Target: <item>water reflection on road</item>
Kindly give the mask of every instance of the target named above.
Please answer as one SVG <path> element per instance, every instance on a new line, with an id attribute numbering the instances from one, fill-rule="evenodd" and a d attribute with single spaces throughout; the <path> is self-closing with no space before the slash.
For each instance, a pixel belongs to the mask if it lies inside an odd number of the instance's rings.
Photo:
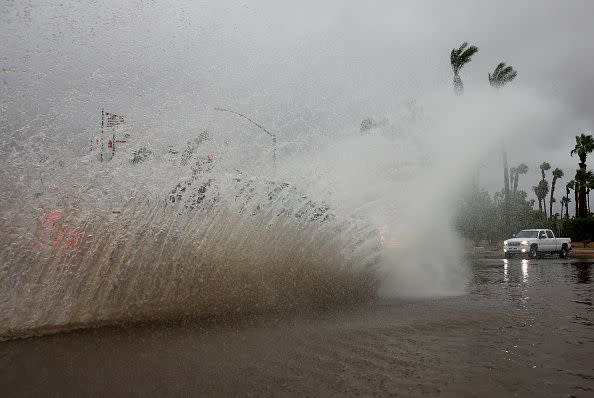
<path id="1" fill-rule="evenodd" d="M 503 281 L 509 285 L 510 281 L 515 281 L 517 264 L 518 261 L 522 262 L 520 268 L 521 270 L 521 281 L 523 285 L 518 287 L 518 291 L 521 295 L 520 301 L 524 306 L 529 298 L 527 286 L 529 277 L 529 259 L 521 259 L 516 261 L 507 259 L 503 259 Z M 510 279 L 510 272 L 512 275 L 512 279 Z M 518 276 L 518 282 L 519 280 L 519 274 Z"/>
<path id="2" fill-rule="evenodd" d="M 528 280 L 528 260 L 524 259 L 522 259 L 522 271 L 523 281 L 525 284 Z"/>
<path id="3" fill-rule="evenodd" d="M 576 270 L 576 279 L 577 283 L 582 283 L 586 284 L 591 283 L 591 276 L 593 264 L 586 262 L 577 262 L 572 265 Z"/>
<path id="4" fill-rule="evenodd" d="M 590 260 L 561 260 L 544 258 L 536 260 L 522 259 L 501 259 L 502 265 L 502 279 L 504 283 L 515 283 L 520 281 L 527 284 L 529 280 L 531 269 L 539 273 L 540 277 L 558 277 L 569 282 L 588 284 L 592 282 L 591 275 L 594 262 Z M 475 278 L 485 272 L 485 270 L 475 269 Z M 480 264 L 485 262 L 485 260 L 477 262 Z M 540 279 L 536 284 L 544 282 Z M 544 267 L 548 268 L 545 272 Z"/>
<path id="5" fill-rule="evenodd" d="M 109 395 L 175 396 L 305 396 L 469 396 L 492 397 L 521 396 L 556 397 L 564 396 L 589 397 L 594 395 L 594 318 L 592 298 L 592 261 L 546 258 L 534 260 L 510 259 L 479 259 L 470 266 L 470 278 L 467 295 L 427 300 L 384 300 L 359 306 L 328 311 L 293 314 L 271 314 L 246 318 L 238 321 L 207 324 L 201 322 L 97 330 L 29 340 L 0 343 L 0 395 L 58 396 Z"/>

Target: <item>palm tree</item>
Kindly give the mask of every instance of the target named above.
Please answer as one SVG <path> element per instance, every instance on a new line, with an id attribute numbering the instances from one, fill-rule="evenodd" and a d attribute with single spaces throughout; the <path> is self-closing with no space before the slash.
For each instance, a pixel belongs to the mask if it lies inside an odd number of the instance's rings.
<path id="1" fill-rule="evenodd" d="M 549 202 L 550 206 L 550 210 L 549 215 L 550 219 L 553 219 L 552 207 L 552 203 L 556 203 L 557 202 L 555 198 L 552 198 L 552 202 L 551 199 Z"/>
<path id="2" fill-rule="evenodd" d="M 587 171 L 581 168 L 577 170 L 575 178 L 577 184 L 578 184 L 580 192 L 584 191 L 584 202 L 580 196 L 579 210 L 580 214 L 585 214 L 586 217 L 589 213 L 589 202 L 588 198 L 589 194 L 589 186 L 594 178 L 594 174 L 591 170 Z"/>
<path id="3" fill-rule="evenodd" d="M 452 49 L 450 57 L 450 61 L 452 69 L 454 75 L 453 80 L 454 90 L 457 95 L 463 94 L 464 90 L 464 86 L 462 81 L 459 75 L 460 71 L 464 65 L 471 61 L 473 55 L 478 52 L 478 47 L 474 46 L 468 46 L 468 42 L 464 42 L 458 49 Z"/>
<path id="4" fill-rule="evenodd" d="M 512 66 L 507 66 L 503 61 L 496 66 L 492 76 L 491 74 L 488 75 L 491 86 L 498 88 L 503 86 L 508 83 L 514 80 L 517 75 L 517 71 L 514 70 Z"/>
<path id="5" fill-rule="evenodd" d="M 517 76 L 517 72 L 513 68 L 512 66 L 508 66 L 503 62 L 498 64 L 493 73 L 493 75 L 489 74 L 488 75 L 490 85 L 495 88 L 501 88 L 506 84 L 512 81 Z M 510 188 L 508 169 L 507 156 L 504 143 L 502 141 L 502 153 L 504 172 L 504 189 L 506 196 L 509 194 Z"/>
<path id="6" fill-rule="evenodd" d="M 574 148 L 570 153 L 571 157 L 576 153 L 580 159 L 579 168 L 584 174 L 586 171 L 586 161 L 588 153 L 594 152 L 594 137 L 591 135 L 582 134 L 579 136 L 575 136 L 576 144 Z M 585 183 L 580 183 L 579 189 L 577 209 L 579 213 L 576 214 L 577 217 L 587 217 L 586 188 Z"/>
<path id="7" fill-rule="evenodd" d="M 538 185 L 533 187 L 533 189 L 538 200 L 539 206 L 539 210 L 542 212 L 544 209 L 545 218 L 547 217 L 546 214 L 546 207 L 545 198 L 549 191 L 548 182 L 544 179 L 539 181 Z"/>
<path id="8" fill-rule="evenodd" d="M 509 170 L 510 185 L 512 185 L 514 184 L 517 173 L 517 168 L 515 167 L 510 167 Z M 516 192 L 513 190 L 512 188 L 512 192 Z M 504 179 L 505 181 L 505 177 L 504 175 Z"/>
<path id="9" fill-rule="evenodd" d="M 589 171 L 590 175 L 587 178 L 586 184 L 587 202 L 588 214 L 591 212 L 590 201 L 589 195 L 591 190 L 594 189 L 594 173 L 591 172 L 593 171 Z"/>
<path id="10" fill-rule="evenodd" d="M 564 174 L 562 170 L 558 168 L 555 168 L 552 173 L 553 177 L 551 184 L 551 188 L 549 206 L 550 204 L 549 213 L 551 216 L 552 214 L 552 210 L 554 198 L 553 196 L 554 194 L 556 182 L 557 179 L 562 178 Z"/>
<path id="11" fill-rule="evenodd" d="M 575 185 L 576 199 L 578 202 L 576 210 L 576 217 L 583 217 L 581 213 L 587 213 L 587 202 L 582 200 L 582 190 L 584 193 L 584 197 L 585 199 L 587 188 L 586 190 L 587 178 L 587 170 L 580 168 L 576 170 L 575 178 Z"/>
<path id="12" fill-rule="evenodd" d="M 569 199 L 570 191 L 575 189 L 575 180 L 572 179 L 572 180 L 567 183 L 566 186 L 566 195 Z M 576 212 L 575 214 L 577 214 L 577 191 L 575 191 Z"/>
<path id="13" fill-rule="evenodd" d="M 580 202 L 579 198 L 580 188 L 580 182 L 577 175 L 577 171 L 576 170 L 576 174 L 574 177 L 574 189 L 575 209 L 575 217 L 579 217 L 580 211 Z"/>
<path id="14" fill-rule="evenodd" d="M 541 170 L 542 179 L 541 182 L 543 185 L 543 192 L 545 191 L 544 187 L 546 186 L 546 191 L 544 194 L 542 199 L 545 217 L 546 220 L 547 218 L 546 197 L 549 191 L 548 184 L 546 180 L 545 171 L 549 170 L 551 167 L 549 163 L 545 161 L 539 166 Z"/>
<path id="15" fill-rule="evenodd" d="M 375 127 L 376 124 L 374 120 L 370 117 L 363 119 L 361 123 L 360 130 L 361 134 L 365 134 L 366 133 L 374 127 Z"/>
<path id="16" fill-rule="evenodd" d="M 545 161 L 539 167 L 541 170 L 541 175 L 543 180 L 546 178 L 545 173 L 545 171 L 548 171 L 551 167 L 549 163 Z"/>
<path id="17" fill-rule="evenodd" d="M 539 207 L 539 211 L 542 211 L 542 196 L 539 185 L 535 185 L 537 186 L 533 186 L 532 188 L 538 200 Z"/>
<path id="18" fill-rule="evenodd" d="M 504 196 L 506 201 L 508 200 L 510 189 L 510 183 L 509 179 L 508 166 L 507 155 L 504 142 L 502 140 L 501 146 L 503 163 L 504 173 Z"/>
<path id="19" fill-rule="evenodd" d="M 528 166 L 523 163 L 521 163 L 521 164 L 514 168 L 510 168 L 510 174 L 512 174 L 513 188 L 513 193 L 517 192 L 518 185 L 519 181 L 519 175 L 521 174 L 525 175 L 528 171 Z M 513 169 L 513 174 L 512 172 Z"/>
<path id="20" fill-rule="evenodd" d="M 586 164 L 587 154 L 594 151 L 594 137 L 591 135 L 581 134 L 580 136 L 576 136 L 576 144 L 574 148 L 570 153 L 571 157 L 576 153 L 580 159 L 580 168 L 585 168 Z"/>
<path id="21" fill-rule="evenodd" d="M 568 218 L 569 218 L 568 211 L 568 205 L 571 201 L 571 200 L 568 196 L 564 196 L 561 201 L 562 207 L 565 206 L 565 217 Z"/>

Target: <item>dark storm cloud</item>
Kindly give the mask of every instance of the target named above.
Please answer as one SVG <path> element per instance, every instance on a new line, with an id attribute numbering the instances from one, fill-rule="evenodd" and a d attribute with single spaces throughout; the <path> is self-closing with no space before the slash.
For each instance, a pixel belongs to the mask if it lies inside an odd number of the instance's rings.
<path id="1" fill-rule="evenodd" d="M 34 124 L 68 132 L 92 130 L 101 106 L 119 109 L 146 127 L 187 129 L 196 124 L 215 105 L 230 105 L 256 114 L 259 119 L 289 136 L 303 130 L 340 129 L 355 125 L 366 114 L 390 112 L 398 102 L 452 85 L 448 51 L 467 39 L 481 49 L 461 74 L 469 90 L 487 85 L 487 74 L 501 60 L 513 65 L 520 73 L 513 85 L 559 101 L 566 109 L 566 120 L 541 133 L 531 152 L 510 152 L 513 159 L 534 166 L 546 156 L 568 169 L 576 162 L 567 155 L 575 134 L 594 127 L 594 53 L 592 49 L 594 1 L 467 1 L 380 1 L 372 2 L 338 1 L 317 2 L 239 1 L 157 1 L 49 2 L 2 2 L 0 32 L 5 47 L 2 57 L 2 118 L 11 126 Z"/>

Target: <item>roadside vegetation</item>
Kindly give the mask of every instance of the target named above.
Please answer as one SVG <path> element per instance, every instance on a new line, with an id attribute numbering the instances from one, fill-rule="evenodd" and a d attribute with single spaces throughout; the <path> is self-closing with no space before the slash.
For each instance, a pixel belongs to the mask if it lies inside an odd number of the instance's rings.
<path id="1" fill-rule="evenodd" d="M 591 208 L 590 194 L 594 188 L 594 173 L 586 167 L 587 154 L 594 152 L 594 140 L 592 135 L 582 134 L 576 137 L 575 148 L 568 153 L 578 155 L 580 162 L 572 180 L 564 184 L 565 191 L 559 188 L 564 186 L 560 181 L 565 177 L 565 172 L 557 167 L 550 174 L 551 165 L 547 162 L 540 163 L 541 179 L 535 183 L 530 193 L 518 189 L 519 177 L 528 171 L 528 166 L 522 163 L 509 169 L 512 188 L 508 193 L 505 187 L 493 194 L 475 185 L 462 199 L 458 211 L 456 226 L 464 237 L 475 242 L 486 241 L 493 243 L 509 237 L 521 229 L 532 228 L 547 228 L 555 230 L 560 235 L 570 237 L 573 241 L 594 242 L 594 214 Z"/>
<path id="2" fill-rule="evenodd" d="M 486 241 L 493 243 L 503 240 L 522 229 L 539 227 L 552 229 L 561 235 L 569 237 L 574 241 L 594 242 L 594 215 L 590 206 L 590 193 L 594 188 L 594 172 L 587 167 L 587 156 L 594 151 L 594 137 L 590 134 L 583 133 L 575 137 L 575 147 L 567 152 L 570 156 L 579 158 L 578 167 L 573 175 L 573 179 L 565 183 L 565 192 L 563 196 L 560 181 L 570 173 L 555 166 L 554 170 L 547 160 L 539 165 L 541 177 L 532 188 L 532 193 L 518 190 L 520 176 L 528 172 L 528 166 L 523 163 L 509 168 L 505 143 L 501 141 L 501 150 L 503 173 L 503 186 L 501 190 L 492 194 L 485 190 L 479 188 L 478 183 L 462 197 L 455 226 L 464 237 L 475 242 Z M 453 88 L 456 95 L 464 95 L 464 86 L 460 76 L 461 68 L 470 63 L 472 56 L 480 51 L 478 47 L 465 42 L 459 47 L 451 50 L 450 61 L 453 74 Z M 518 74 L 514 68 L 501 61 L 488 76 L 489 84 L 496 89 L 501 89 L 516 78 Z M 573 203 L 573 216 L 570 216 L 570 203 Z M 537 203 L 539 210 L 534 210 Z"/>

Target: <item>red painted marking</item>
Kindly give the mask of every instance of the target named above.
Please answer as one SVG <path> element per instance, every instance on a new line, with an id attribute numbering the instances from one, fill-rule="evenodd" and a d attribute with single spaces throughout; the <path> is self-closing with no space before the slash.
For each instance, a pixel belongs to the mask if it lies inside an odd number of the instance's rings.
<path id="1" fill-rule="evenodd" d="M 76 227 L 71 227 L 67 225 L 61 225 L 58 221 L 62 219 L 62 210 L 56 209 L 54 210 L 49 210 L 49 212 L 39 220 L 40 232 L 38 236 L 35 239 L 33 246 L 41 249 L 45 248 L 46 244 L 51 244 L 54 248 L 58 248 L 62 245 L 67 248 L 74 248 L 81 244 L 86 228 L 86 223 Z"/>

